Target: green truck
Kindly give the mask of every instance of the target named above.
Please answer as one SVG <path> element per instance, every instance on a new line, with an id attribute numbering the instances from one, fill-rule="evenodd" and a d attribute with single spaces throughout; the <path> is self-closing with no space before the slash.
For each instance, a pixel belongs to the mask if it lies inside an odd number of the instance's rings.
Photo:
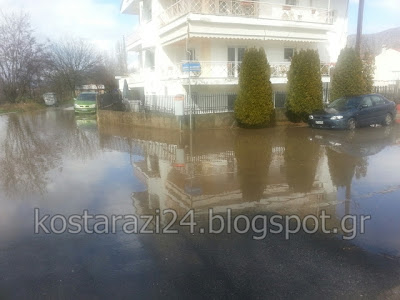
<path id="1" fill-rule="evenodd" d="M 76 113 L 96 113 L 97 109 L 97 93 L 93 92 L 82 92 L 78 97 L 74 99 L 74 109 Z"/>

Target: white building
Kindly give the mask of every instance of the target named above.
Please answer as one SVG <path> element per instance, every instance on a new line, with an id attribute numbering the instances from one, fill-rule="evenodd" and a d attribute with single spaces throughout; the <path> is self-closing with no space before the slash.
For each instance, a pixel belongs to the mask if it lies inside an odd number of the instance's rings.
<path id="1" fill-rule="evenodd" d="M 287 82 L 286 75 L 290 65 L 290 60 L 295 50 L 306 49 L 317 49 L 320 55 L 323 82 L 329 82 L 329 71 L 331 64 L 335 63 L 340 51 L 346 45 L 347 31 L 347 16 L 348 0 L 273 0 L 265 1 L 216 0 L 122 0 L 121 13 L 137 15 L 139 19 L 139 25 L 136 31 L 126 39 L 127 50 L 138 53 L 139 71 L 126 78 L 130 90 L 135 90 L 137 96 L 156 105 L 163 105 L 160 98 L 182 94 L 187 95 L 190 86 L 195 105 L 200 106 L 209 99 L 210 95 L 223 94 L 218 100 L 229 108 L 233 108 L 234 97 L 227 95 L 236 93 L 241 62 L 245 49 L 251 47 L 264 47 L 271 67 L 272 76 L 271 81 L 275 91 L 284 91 Z M 119 86 L 123 87 L 124 78 Z"/>
<path id="2" fill-rule="evenodd" d="M 375 81 L 375 85 L 379 86 L 383 86 L 392 84 L 396 84 L 397 81 L 400 80 L 400 50 L 383 47 L 381 54 L 377 55 L 375 58 L 375 75 L 374 79 Z"/>

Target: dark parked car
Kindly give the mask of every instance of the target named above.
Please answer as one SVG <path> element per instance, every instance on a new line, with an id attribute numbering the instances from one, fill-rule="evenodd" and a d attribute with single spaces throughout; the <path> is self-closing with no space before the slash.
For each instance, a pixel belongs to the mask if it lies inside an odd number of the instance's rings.
<path id="1" fill-rule="evenodd" d="M 396 116 L 396 107 L 395 103 L 378 94 L 366 94 L 368 95 L 363 95 L 340 98 L 332 102 L 323 111 L 317 111 L 309 116 L 309 125 L 314 128 L 328 128 L 349 129 L 353 130 L 357 127 L 366 126 L 373 124 L 381 124 L 387 126 L 391 125 Z"/>

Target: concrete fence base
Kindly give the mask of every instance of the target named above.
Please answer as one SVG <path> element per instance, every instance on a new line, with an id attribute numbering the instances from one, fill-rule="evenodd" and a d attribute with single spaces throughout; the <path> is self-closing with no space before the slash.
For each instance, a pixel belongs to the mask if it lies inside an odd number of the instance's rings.
<path id="1" fill-rule="evenodd" d="M 184 130 L 189 129 L 189 116 L 184 116 L 180 117 L 172 115 L 153 112 L 149 113 L 143 112 L 126 112 L 103 110 L 99 110 L 97 115 L 99 124 L 122 124 L 130 126 L 146 128 L 157 128 L 177 130 Z M 216 129 L 237 127 L 233 113 L 219 113 L 216 114 L 192 115 L 193 129 Z"/>
<path id="2" fill-rule="evenodd" d="M 126 112 L 106 110 L 98 110 L 98 122 L 105 124 L 122 124 L 130 126 L 148 128 L 157 128 L 177 130 L 184 130 L 189 129 L 189 116 L 184 116 L 180 117 L 172 115 L 155 112 Z M 228 112 L 226 113 L 221 113 L 192 115 L 193 129 L 212 129 L 235 128 L 237 127 L 233 112 Z M 276 109 L 276 121 L 287 121 L 284 109 Z"/>

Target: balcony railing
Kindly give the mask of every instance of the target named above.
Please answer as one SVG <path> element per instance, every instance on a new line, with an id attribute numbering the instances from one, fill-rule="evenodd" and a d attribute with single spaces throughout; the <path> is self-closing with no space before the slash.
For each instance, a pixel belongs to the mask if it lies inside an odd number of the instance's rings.
<path id="1" fill-rule="evenodd" d="M 241 62 L 229 61 L 183 61 L 178 65 L 158 69 L 161 80 L 184 79 L 190 78 L 193 79 L 213 79 L 236 80 L 238 79 L 240 72 Z M 271 78 L 286 78 L 290 67 L 290 62 L 283 62 L 281 63 L 270 63 L 271 73 Z M 154 71 L 149 70 L 145 71 L 143 70 L 138 73 L 132 74 L 128 80 L 128 84 L 132 84 L 146 81 L 146 78 L 154 77 L 153 72 L 157 72 L 157 69 Z M 330 76 L 331 65 L 328 63 L 321 63 L 321 76 Z"/>
<path id="2" fill-rule="evenodd" d="M 217 62 L 219 61 L 183 61 L 182 63 L 174 67 L 170 67 L 162 71 L 162 78 L 168 79 L 181 78 L 188 78 L 190 73 L 190 78 L 223 78 L 230 79 L 239 77 L 241 62 L 229 61 Z M 284 62 L 280 63 L 270 63 L 271 73 L 271 77 L 276 78 L 286 78 L 290 67 L 290 62 Z M 331 66 L 327 63 L 321 63 L 321 76 L 329 76 Z"/>
<path id="3" fill-rule="evenodd" d="M 287 74 L 290 68 L 290 62 L 285 62 L 283 63 L 272 63 L 270 64 L 271 70 L 271 77 L 279 78 L 283 78 L 287 77 Z M 332 65 L 328 63 L 321 63 L 321 69 L 320 67 L 321 76 L 330 76 L 330 72 Z"/>
<path id="4" fill-rule="evenodd" d="M 185 78 L 189 77 L 196 78 L 237 78 L 239 74 L 241 62 L 227 61 L 181 61 L 183 62 L 173 67 L 170 67 L 165 70 L 163 70 L 162 75 L 163 78 Z"/>
<path id="5" fill-rule="evenodd" d="M 308 22 L 327 24 L 332 24 L 333 19 L 331 10 L 320 8 L 277 4 L 261 1 L 226 0 L 225 1 L 205 0 L 179 0 L 159 15 L 159 21 L 161 26 L 166 25 L 186 14 L 190 13 L 225 16 L 237 16 L 255 18 L 280 20 Z"/>

